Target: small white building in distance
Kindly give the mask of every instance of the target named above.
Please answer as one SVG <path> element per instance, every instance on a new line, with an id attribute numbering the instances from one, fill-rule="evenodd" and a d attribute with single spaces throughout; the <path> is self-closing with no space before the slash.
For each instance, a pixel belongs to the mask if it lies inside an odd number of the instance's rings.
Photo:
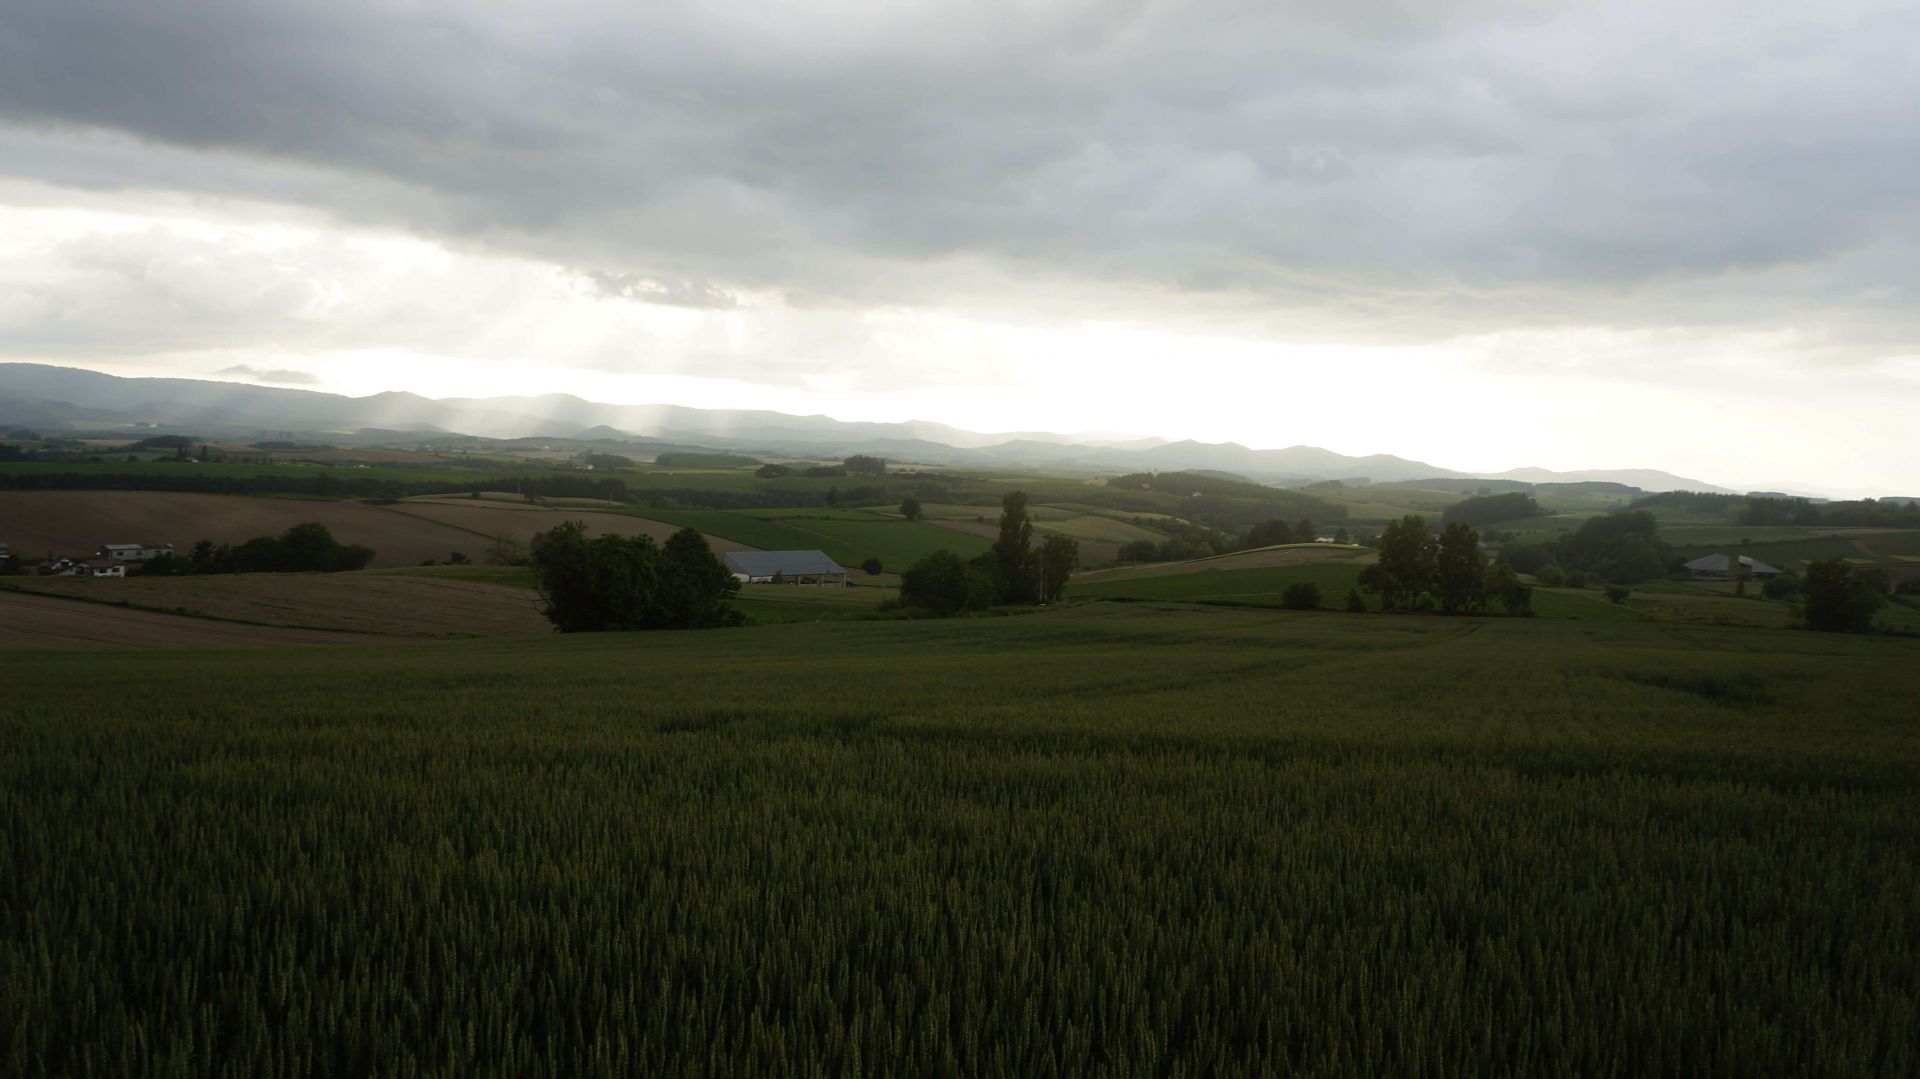
<path id="1" fill-rule="evenodd" d="M 786 583 L 843 586 L 847 584 L 848 572 L 819 550 L 761 551 L 729 552 L 724 555 L 726 566 L 736 579 L 744 583 L 771 583 L 777 577 Z"/>
<path id="2" fill-rule="evenodd" d="M 98 548 L 97 557 L 101 559 L 108 559 L 118 562 L 129 562 L 146 561 L 163 556 L 171 556 L 175 554 L 174 544 L 103 544 Z"/>

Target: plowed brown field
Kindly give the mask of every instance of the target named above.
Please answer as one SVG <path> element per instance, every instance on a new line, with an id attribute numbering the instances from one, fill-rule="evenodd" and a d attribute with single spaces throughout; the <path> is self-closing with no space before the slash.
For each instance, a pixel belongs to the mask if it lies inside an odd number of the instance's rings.
<path id="1" fill-rule="evenodd" d="M 93 648 L 203 648 L 366 643 L 370 638 L 355 634 L 240 624 L 93 604 L 45 596 L 0 592 L 0 652 L 27 650 L 79 650 Z"/>
<path id="2" fill-rule="evenodd" d="M 367 546 L 376 552 L 371 568 L 411 566 L 426 560 L 445 561 L 455 550 L 483 561 L 488 537 L 504 533 L 524 543 L 532 534 L 568 520 L 585 520 L 590 534 L 650 535 L 662 541 L 676 529 L 660 522 L 617 514 L 484 501 L 412 501 L 379 506 L 359 502 L 163 492 L 78 491 L 0 491 L 0 541 L 26 557 L 88 555 L 106 543 L 173 543 L 183 554 L 199 539 L 235 544 L 312 520 L 326 525 L 339 542 Z M 744 545 L 708 536 L 715 553 L 751 549 Z"/>
<path id="3" fill-rule="evenodd" d="M 539 595 L 531 589 L 483 582 L 383 574 L 346 573 L 342 574 L 257 574 L 123 579 L 27 578 L 7 582 L 34 592 L 116 602 L 125 600 L 134 607 L 298 628 L 415 637 L 498 636 L 540 634 L 552 629 L 540 612 Z M 65 600 L 61 607 L 94 606 Z M 98 610 L 113 613 L 122 609 L 102 605 Z"/>

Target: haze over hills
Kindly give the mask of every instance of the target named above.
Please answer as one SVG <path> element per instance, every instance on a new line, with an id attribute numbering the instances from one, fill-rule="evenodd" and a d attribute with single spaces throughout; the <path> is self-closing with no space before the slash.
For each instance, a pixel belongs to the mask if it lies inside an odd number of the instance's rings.
<path id="1" fill-rule="evenodd" d="M 1724 487 L 1651 469 L 1556 471 L 1522 467 L 1498 474 L 1466 472 L 1390 455 L 1347 456 L 1310 445 L 1260 450 L 1234 443 L 1177 442 L 1112 434 L 980 433 L 930 421 L 868 422 L 765 411 L 709 410 L 673 405 L 613 405 L 562 394 L 484 398 L 434 398 L 394 391 L 358 398 L 322 392 L 216 381 L 164 378 L 124 378 L 82 369 L 23 363 L 0 364 L 0 425 L 76 430 L 138 425 L 251 435 L 264 429 L 339 437 L 374 428 L 388 439 L 396 433 L 450 433 L 497 438 L 540 436 L 687 444 L 768 454 L 827 457 L 863 453 L 933 465 L 1034 466 L 1123 471 L 1218 470 L 1277 484 L 1337 480 L 1389 483 L 1427 478 L 1516 480 L 1527 482 L 1610 481 L 1650 490 L 1729 491 Z"/>

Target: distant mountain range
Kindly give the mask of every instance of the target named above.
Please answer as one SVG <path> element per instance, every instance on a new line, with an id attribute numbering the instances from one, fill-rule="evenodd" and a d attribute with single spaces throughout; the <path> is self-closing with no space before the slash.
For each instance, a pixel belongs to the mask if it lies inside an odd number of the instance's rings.
<path id="1" fill-rule="evenodd" d="M 1038 466 L 1090 471 L 1216 470 L 1280 485 L 1336 480 L 1387 483 L 1421 479 L 1504 479 L 1531 483 L 1606 481 L 1653 491 L 1678 490 L 1732 493 L 1725 488 L 1651 469 L 1555 471 L 1527 467 L 1496 474 L 1464 472 L 1389 455 L 1351 457 L 1308 445 L 1277 449 L 1104 434 L 979 433 L 931 422 L 853 422 L 767 411 L 707 410 L 671 405 L 611 405 L 563 395 L 436 399 L 394 391 L 357 398 L 313 391 L 203 380 L 119 377 L 86 370 L 35 364 L 0 363 L 0 426 L 66 431 L 133 427 L 185 431 L 213 436 L 348 438 L 372 429 L 383 440 L 453 433 L 492 438 L 546 437 L 701 446 L 767 455 L 835 458 L 857 453 L 935 465 Z"/>

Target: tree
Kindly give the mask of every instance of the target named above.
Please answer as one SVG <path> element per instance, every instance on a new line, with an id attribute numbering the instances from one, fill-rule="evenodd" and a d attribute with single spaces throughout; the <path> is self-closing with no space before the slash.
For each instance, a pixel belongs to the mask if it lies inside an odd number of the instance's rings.
<path id="1" fill-rule="evenodd" d="M 1430 604 L 1434 587 L 1437 546 L 1424 519 L 1417 515 L 1408 515 L 1388 524 L 1380 537 L 1378 560 L 1361 571 L 1359 582 L 1362 588 L 1381 596 L 1383 609 L 1393 611 L 1421 610 Z"/>
<path id="2" fill-rule="evenodd" d="M 1287 586 L 1282 595 L 1282 607 L 1291 610 L 1318 610 L 1321 605 L 1322 594 L 1318 585 L 1310 581 L 1296 581 Z"/>
<path id="3" fill-rule="evenodd" d="M 1783 574 L 1769 579 L 1762 585 L 1762 593 L 1765 598 L 1779 601 L 1790 600 L 1800 593 L 1800 582 L 1793 577 Z"/>
<path id="4" fill-rule="evenodd" d="M 1310 543 L 1315 541 L 1317 534 L 1314 523 L 1310 519 L 1302 518 L 1294 524 L 1295 542 Z"/>
<path id="5" fill-rule="evenodd" d="M 1150 562 L 1159 558 L 1160 546 L 1154 540 L 1140 539 L 1127 542 L 1120 547 L 1116 557 L 1123 562 Z"/>
<path id="6" fill-rule="evenodd" d="M 1566 582 L 1566 572 L 1556 564 L 1549 563 L 1534 570 L 1533 574 L 1539 584 L 1548 587 L 1560 587 Z"/>
<path id="7" fill-rule="evenodd" d="M 1296 539 L 1293 528 L 1286 521 L 1274 519 L 1255 524 L 1248 532 L 1245 543 L 1246 547 L 1252 548 L 1294 543 Z"/>
<path id="8" fill-rule="evenodd" d="M 1038 597 L 1038 584 L 1032 549 L 1032 526 L 1027 509 L 1028 500 L 1023 491 L 1010 491 L 1003 497 L 998 536 L 990 552 L 999 570 L 997 583 L 1001 591 L 995 600 L 1008 603 L 1033 603 Z"/>
<path id="9" fill-rule="evenodd" d="M 1049 603 L 1057 601 L 1063 593 L 1073 570 L 1078 567 L 1078 542 L 1067 537 L 1054 535 L 1046 537 L 1035 559 L 1039 599 Z"/>
<path id="10" fill-rule="evenodd" d="M 740 583 L 713 553 L 704 536 L 691 527 L 683 528 L 671 535 L 661 549 L 662 587 L 659 598 L 665 628 L 712 628 L 744 623 L 744 616 L 731 607 L 731 601 L 738 591 Z"/>
<path id="11" fill-rule="evenodd" d="M 1342 526 L 1337 529 L 1334 536 L 1334 542 L 1342 544 L 1347 544 L 1351 542 L 1350 535 L 1346 527 Z"/>
<path id="12" fill-rule="evenodd" d="M 1449 614 L 1473 612 L 1482 609 L 1485 604 L 1484 570 L 1476 531 L 1456 520 L 1445 527 L 1438 540 L 1435 556 L 1435 588 L 1441 610 Z"/>
<path id="13" fill-rule="evenodd" d="M 875 456 L 856 454 L 844 459 L 841 466 L 849 475 L 883 475 L 886 470 L 886 459 Z"/>
<path id="14" fill-rule="evenodd" d="M 1359 589 L 1355 588 L 1349 590 L 1346 600 L 1346 611 L 1353 613 L 1364 613 L 1368 609 Z"/>
<path id="15" fill-rule="evenodd" d="M 1841 558 L 1808 564 L 1803 576 L 1804 617 L 1810 629 L 1833 632 L 1866 632 L 1872 629 L 1873 616 L 1885 600 L 1880 588 L 1855 574 L 1851 565 Z"/>
<path id="16" fill-rule="evenodd" d="M 486 556 L 488 564 L 499 566 L 525 566 L 531 562 L 527 544 L 507 533 L 501 532 L 490 537 Z"/>
<path id="17" fill-rule="evenodd" d="M 1485 570 L 1484 584 L 1487 595 L 1502 606 L 1507 614 L 1515 616 L 1532 616 L 1531 597 L 1532 587 L 1523 583 L 1512 567 L 1500 562 Z"/>
<path id="18" fill-rule="evenodd" d="M 562 632 L 692 628 L 737 624 L 745 619 L 728 605 L 739 586 L 696 531 L 685 528 L 673 535 L 664 549 L 645 536 L 626 537 L 610 534 L 588 540 L 582 522 L 572 521 L 533 536 L 531 559 L 542 596 L 547 602 L 546 616 Z"/>
<path id="19" fill-rule="evenodd" d="M 874 557 L 870 557 L 861 564 L 861 568 L 870 576 L 876 576 L 881 574 L 884 570 L 884 566 L 881 559 Z"/>
<path id="20" fill-rule="evenodd" d="M 923 510 L 922 506 L 918 499 L 910 495 L 900 503 L 899 512 L 907 521 L 916 521 L 921 518 Z"/>
<path id="21" fill-rule="evenodd" d="M 1617 605 L 1623 603 L 1631 594 L 1631 588 L 1623 585 L 1610 585 L 1603 591 L 1609 602 Z"/>
<path id="22" fill-rule="evenodd" d="M 901 574 L 900 601 L 907 606 L 925 609 L 943 617 L 954 615 L 966 610 L 983 609 L 991 604 L 991 586 L 977 568 L 950 551 L 943 549 L 931 553 L 918 560 Z"/>

